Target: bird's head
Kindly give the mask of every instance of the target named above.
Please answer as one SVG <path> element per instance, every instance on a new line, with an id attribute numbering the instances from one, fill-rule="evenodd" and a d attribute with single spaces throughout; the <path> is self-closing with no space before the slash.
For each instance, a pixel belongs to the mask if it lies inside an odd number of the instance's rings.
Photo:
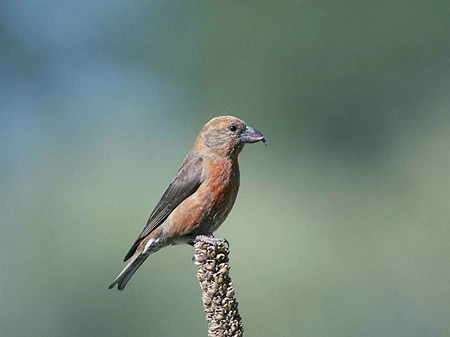
<path id="1" fill-rule="evenodd" d="M 204 126 L 197 139 L 196 144 L 207 147 L 226 156 L 237 156 L 242 150 L 245 143 L 255 143 L 261 141 L 266 144 L 265 138 L 260 131 L 246 125 L 244 121 L 236 117 L 230 116 L 221 116 L 212 119 Z"/>

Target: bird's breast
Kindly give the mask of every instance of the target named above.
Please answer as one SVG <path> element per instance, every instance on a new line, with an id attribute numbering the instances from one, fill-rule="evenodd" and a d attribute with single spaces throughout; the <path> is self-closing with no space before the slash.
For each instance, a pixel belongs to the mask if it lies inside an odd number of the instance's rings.
<path id="1" fill-rule="evenodd" d="M 191 236 L 203 234 L 211 234 L 222 224 L 230 212 L 234 204 L 239 188 L 239 167 L 237 163 L 230 160 L 224 161 L 212 161 L 204 163 L 206 165 L 204 180 L 197 191 L 180 204 L 172 213 L 169 217 L 169 222 L 172 224 L 170 232 Z"/>

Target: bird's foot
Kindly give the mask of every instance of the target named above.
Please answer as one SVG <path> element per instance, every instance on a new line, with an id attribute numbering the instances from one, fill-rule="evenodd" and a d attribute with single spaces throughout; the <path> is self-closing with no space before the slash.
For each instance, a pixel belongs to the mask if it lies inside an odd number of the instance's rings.
<path id="1" fill-rule="evenodd" d="M 195 238 L 194 243 L 201 241 L 204 242 L 211 244 L 224 243 L 228 246 L 226 247 L 229 248 L 229 242 L 226 240 L 228 239 L 215 237 L 212 235 L 199 235 Z"/>

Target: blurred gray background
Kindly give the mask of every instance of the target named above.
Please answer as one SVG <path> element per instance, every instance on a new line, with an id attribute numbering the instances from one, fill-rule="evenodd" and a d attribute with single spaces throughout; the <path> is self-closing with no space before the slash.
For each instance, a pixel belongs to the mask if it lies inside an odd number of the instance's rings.
<path id="1" fill-rule="evenodd" d="M 2 1 L 0 13 L 0 254 L 0 336 L 207 336 L 191 246 L 179 246 L 161 251 L 148 259 L 123 292 L 106 290 L 123 266 L 121 261 L 184 158 L 201 127 L 213 116 L 234 114 L 264 133 L 270 146 L 248 145 L 241 155 L 241 188 L 235 208 L 217 234 L 231 241 L 231 275 L 234 281 L 247 336 L 450 336 L 450 295 L 450 206 L 450 5 L 448 1 L 244 1 L 19 1 Z"/>

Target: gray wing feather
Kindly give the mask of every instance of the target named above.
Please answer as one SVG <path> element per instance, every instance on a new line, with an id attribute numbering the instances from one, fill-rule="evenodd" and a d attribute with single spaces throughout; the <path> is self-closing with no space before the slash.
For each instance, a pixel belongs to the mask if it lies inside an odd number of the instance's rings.
<path id="1" fill-rule="evenodd" d="M 156 228 L 161 225 L 175 208 L 184 200 L 195 192 L 202 182 L 202 158 L 192 155 L 188 155 L 184 161 L 176 176 L 175 176 L 153 211 L 150 216 L 145 227 L 132 246 L 124 259 L 126 261 L 133 255 L 141 241 Z"/>

